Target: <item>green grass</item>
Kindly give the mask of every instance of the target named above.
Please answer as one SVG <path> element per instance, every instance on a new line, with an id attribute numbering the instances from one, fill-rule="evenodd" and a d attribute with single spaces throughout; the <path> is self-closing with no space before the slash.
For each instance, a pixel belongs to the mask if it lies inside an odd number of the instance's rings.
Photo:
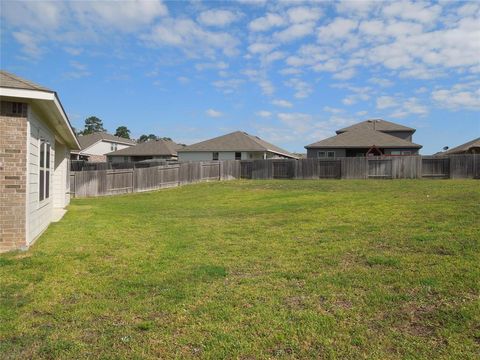
<path id="1" fill-rule="evenodd" d="M 0 255 L 0 358 L 119 358 L 229 358 L 252 359 L 260 358 L 403 359 L 478 358 L 480 351 L 480 183 L 476 181 L 241 181 L 200 184 L 148 193 L 72 201 L 69 211 L 61 222 L 52 225 L 29 251 Z"/>

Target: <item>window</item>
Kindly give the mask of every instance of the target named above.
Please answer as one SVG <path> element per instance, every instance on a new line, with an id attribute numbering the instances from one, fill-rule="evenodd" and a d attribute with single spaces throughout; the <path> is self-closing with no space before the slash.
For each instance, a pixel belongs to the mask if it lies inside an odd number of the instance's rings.
<path id="1" fill-rule="evenodd" d="M 219 160 L 219 153 L 217 152 L 213 152 L 212 155 L 213 160 Z"/>
<path id="2" fill-rule="evenodd" d="M 24 108 L 24 105 L 27 105 L 22 103 L 16 102 L 12 102 L 12 114 L 19 115 L 26 115 L 26 108 Z"/>
<path id="3" fill-rule="evenodd" d="M 111 151 L 116 151 L 117 149 L 117 144 L 115 143 L 111 143 Z"/>
<path id="4" fill-rule="evenodd" d="M 320 151 L 317 153 L 317 157 L 320 158 L 325 158 L 326 156 L 326 152 L 324 151 Z"/>
<path id="5" fill-rule="evenodd" d="M 235 160 L 241 160 L 241 152 L 235 152 Z"/>
<path id="6" fill-rule="evenodd" d="M 390 152 L 390 155 L 395 156 L 401 155 L 401 151 L 393 150 Z"/>
<path id="7" fill-rule="evenodd" d="M 334 158 L 335 156 L 335 151 L 328 151 L 327 153 L 327 157 L 330 158 Z"/>
<path id="8" fill-rule="evenodd" d="M 411 155 L 411 151 L 402 151 L 402 155 Z"/>
<path id="9" fill-rule="evenodd" d="M 49 142 L 44 139 L 40 139 L 40 146 L 39 169 L 39 202 L 49 198 L 50 176 L 50 157 L 51 147 Z"/>

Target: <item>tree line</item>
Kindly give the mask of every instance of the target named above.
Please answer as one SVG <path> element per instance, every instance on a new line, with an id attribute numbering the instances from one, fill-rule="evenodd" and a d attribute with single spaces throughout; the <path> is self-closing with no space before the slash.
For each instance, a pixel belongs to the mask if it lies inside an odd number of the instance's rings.
<path id="1" fill-rule="evenodd" d="M 84 129 L 79 131 L 74 128 L 76 135 L 88 135 L 101 132 L 107 132 L 103 125 L 103 121 L 95 116 L 91 116 L 85 119 Z M 154 134 L 142 134 L 136 141 L 140 143 L 151 140 L 173 140 L 168 137 L 160 137 Z M 125 126 L 118 126 L 114 134 L 116 136 L 127 139 L 131 139 L 130 135 L 131 131 Z"/>

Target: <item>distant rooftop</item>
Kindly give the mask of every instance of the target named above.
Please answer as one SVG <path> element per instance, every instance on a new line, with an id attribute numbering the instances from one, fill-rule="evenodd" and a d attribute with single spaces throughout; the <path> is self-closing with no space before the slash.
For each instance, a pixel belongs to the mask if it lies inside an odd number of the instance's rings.
<path id="1" fill-rule="evenodd" d="M 124 138 L 112 135 L 105 132 L 98 132 L 100 133 L 95 133 L 87 135 L 83 135 L 77 136 L 77 138 L 81 146 L 82 151 L 83 150 L 89 147 L 99 141 L 102 140 L 113 142 L 129 144 L 130 145 L 134 145 L 137 143 L 133 140 Z"/>
<path id="2" fill-rule="evenodd" d="M 306 148 L 369 148 L 373 146 L 393 148 L 421 148 L 422 146 L 383 132 L 374 130 L 367 127 L 363 128 L 355 128 L 355 131 L 346 131 L 334 136 L 306 146 Z"/>
<path id="3" fill-rule="evenodd" d="M 367 129 L 380 131 L 384 132 L 405 131 L 409 131 L 413 132 L 417 131 L 413 128 L 407 127 L 406 126 L 391 122 L 381 119 L 369 119 L 353 125 L 344 128 L 336 131 L 337 135 L 338 134 L 348 131 L 360 129 Z"/>
<path id="4" fill-rule="evenodd" d="M 213 151 L 234 151 L 269 152 L 288 157 L 296 158 L 295 155 L 285 150 L 265 141 L 258 137 L 254 136 L 242 131 L 237 131 L 217 137 L 182 148 L 181 152 Z"/>
<path id="5" fill-rule="evenodd" d="M 107 154 L 107 156 L 176 156 L 178 150 L 184 147 L 184 146 L 169 140 L 151 140 L 141 143 L 137 144 L 133 146 L 112 152 Z"/>

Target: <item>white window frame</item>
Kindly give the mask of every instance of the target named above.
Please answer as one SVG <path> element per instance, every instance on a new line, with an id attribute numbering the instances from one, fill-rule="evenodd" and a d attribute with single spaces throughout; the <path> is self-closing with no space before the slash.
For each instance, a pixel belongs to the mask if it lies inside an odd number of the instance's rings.
<path id="1" fill-rule="evenodd" d="M 318 151 L 317 154 L 317 158 L 326 158 L 326 156 L 327 152 L 325 151 Z M 323 156 L 321 155 L 322 153 L 323 155 Z"/>
<path id="2" fill-rule="evenodd" d="M 38 193 L 39 205 L 41 206 L 49 201 L 51 194 L 51 168 L 52 150 L 50 142 L 48 139 L 41 137 L 38 140 L 38 183 L 39 195 Z M 43 148 L 43 163 L 43 167 L 42 164 L 42 146 Z M 43 185 L 42 182 L 42 177 L 43 179 Z"/>
<path id="3" fill-rule="evenodd" d="M 325 157 L 330 158 L 335 158 L 335 151 L 327 151 L 326 154 L 327 156 Z M 333 156 L 330 156 L 331 155 Z"/>
<path id="4" fill-rule="evenodd" d="M 117 144 L 115 143 L 111 143 L 111 151 L 117 151 Z"/>

